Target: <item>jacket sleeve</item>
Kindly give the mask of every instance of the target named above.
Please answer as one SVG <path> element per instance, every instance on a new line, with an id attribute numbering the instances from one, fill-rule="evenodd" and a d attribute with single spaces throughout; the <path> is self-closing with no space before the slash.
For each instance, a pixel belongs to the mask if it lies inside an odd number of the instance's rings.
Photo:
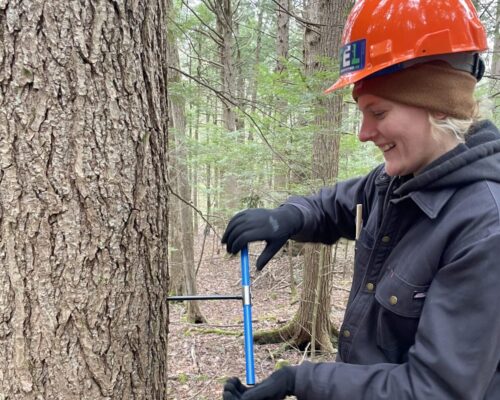
<path id="1" fill-rule="evenodd" d="M 482 400 L 486 398 L 498 398 L 498 393 L 486 395 L 488 387 L 499 366 L 500 356 L 500 313 L 497 308 L 500 303 L 500 265 L 499 261 L 500 232 L 496 232 L 463 247 L 457 256 L 439 270 L 430 286 L 422 312 L 414 345 L 410 348 L 408 362 L 401 364 L 356 365 L 343 363 L 304 363 L 299 366 L 296 378 L 296 395 L 299 400 L 331 399 L 336 400 L 360 399 L 381 400 L 437 399 L 442 400 Z"/>
<path id="2" fill-rule="evenodd" d="M 353 240 L 355 235 L 355 222 L 356 204 L 363 204 L 363 214 L 367 216 L 375 192 L 374 188 L 375 180 L 382 170 L 383 164 L 364 177 L 347 180 L 339 183 L 332 187 L 321 189 L 317 194 L 310 196 L 298 196 L 290 197 L 285 204 L 290 204 L 296 207 L 303 213 L 304 223 L 302 230 L 291 238 L 294 240 L 304 242 L 317 242 L 327 244 L 334 244 L 341 236 Z"/>

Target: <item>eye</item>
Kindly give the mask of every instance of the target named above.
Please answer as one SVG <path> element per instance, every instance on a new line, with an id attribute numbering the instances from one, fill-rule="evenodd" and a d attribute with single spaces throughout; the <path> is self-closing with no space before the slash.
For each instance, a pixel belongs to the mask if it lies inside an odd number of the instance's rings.
<path id="1" fill-rule="evenodd" d="M 386 111 L 384 111 L 372 110 L 372 115 L 377 119 L 383 119 L 385 117 Z"/>

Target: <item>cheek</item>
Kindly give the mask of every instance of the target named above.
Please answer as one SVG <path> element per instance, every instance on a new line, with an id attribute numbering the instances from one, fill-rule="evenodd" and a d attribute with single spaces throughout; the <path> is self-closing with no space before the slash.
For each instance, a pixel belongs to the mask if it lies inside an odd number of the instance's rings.
<path id="1" fill-rule="evenodd" d="M 379 122 L 378 127 L 379 132 L 387 139 L 393 141 L 391 140 L 397 141 L 404 137 L 405 128 L 399 123 L 391 118 L 387 118 Z"/>
<path id="2" fill-rule="evenodd" d="M 418 142 L 424 142 L 429 140 L 431 135 L 431 127 L 427 112 L 421 110 L 417 110 L 412 116 L 412 118 L 408 118 L 405 122 L 404 126 L 408 136 Z"/>
<path id="3" fill-rule="evenodd" d="M 393 140 L 400 146 L 402 150 L 418 152 L 419 148 L 428 145 L 431 141 L 430 126 L 423 121 L 419 120 L 416 120 L 411 122 L 407 121 L 388 121 L 384 128 L 386 135 L 385 135 L 388 139 Z"/>

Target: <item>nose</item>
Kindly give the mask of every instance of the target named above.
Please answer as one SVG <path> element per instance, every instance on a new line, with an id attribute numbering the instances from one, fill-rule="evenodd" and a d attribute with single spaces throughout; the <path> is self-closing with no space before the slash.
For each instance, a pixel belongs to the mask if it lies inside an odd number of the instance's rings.
<path id="1" fill-rule="evenodd" d="M 360 130 L 358 134 L 358 139 L 362 142 L 373 141 L 377 133 L 376 126 L 369 118 L 363 117 L 361 125 Z"/>

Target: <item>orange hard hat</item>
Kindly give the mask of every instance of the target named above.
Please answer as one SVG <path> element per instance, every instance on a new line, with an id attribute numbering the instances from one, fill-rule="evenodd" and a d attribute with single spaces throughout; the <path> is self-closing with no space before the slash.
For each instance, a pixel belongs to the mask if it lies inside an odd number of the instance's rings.
<path id="1" fill-rule="evenodd" d="M 395 70 L 404 63 L 418 58 L 444 54 L 483 51 L 487 49 L 486 32 L 477 15 L 475 8 L 470 0 L 357 0 L 346 22 L 343 33 L 340 57 L 340 78 L 324 93 L 329 93 L 358 81 L 368 76 L 391 67 Z"/>

